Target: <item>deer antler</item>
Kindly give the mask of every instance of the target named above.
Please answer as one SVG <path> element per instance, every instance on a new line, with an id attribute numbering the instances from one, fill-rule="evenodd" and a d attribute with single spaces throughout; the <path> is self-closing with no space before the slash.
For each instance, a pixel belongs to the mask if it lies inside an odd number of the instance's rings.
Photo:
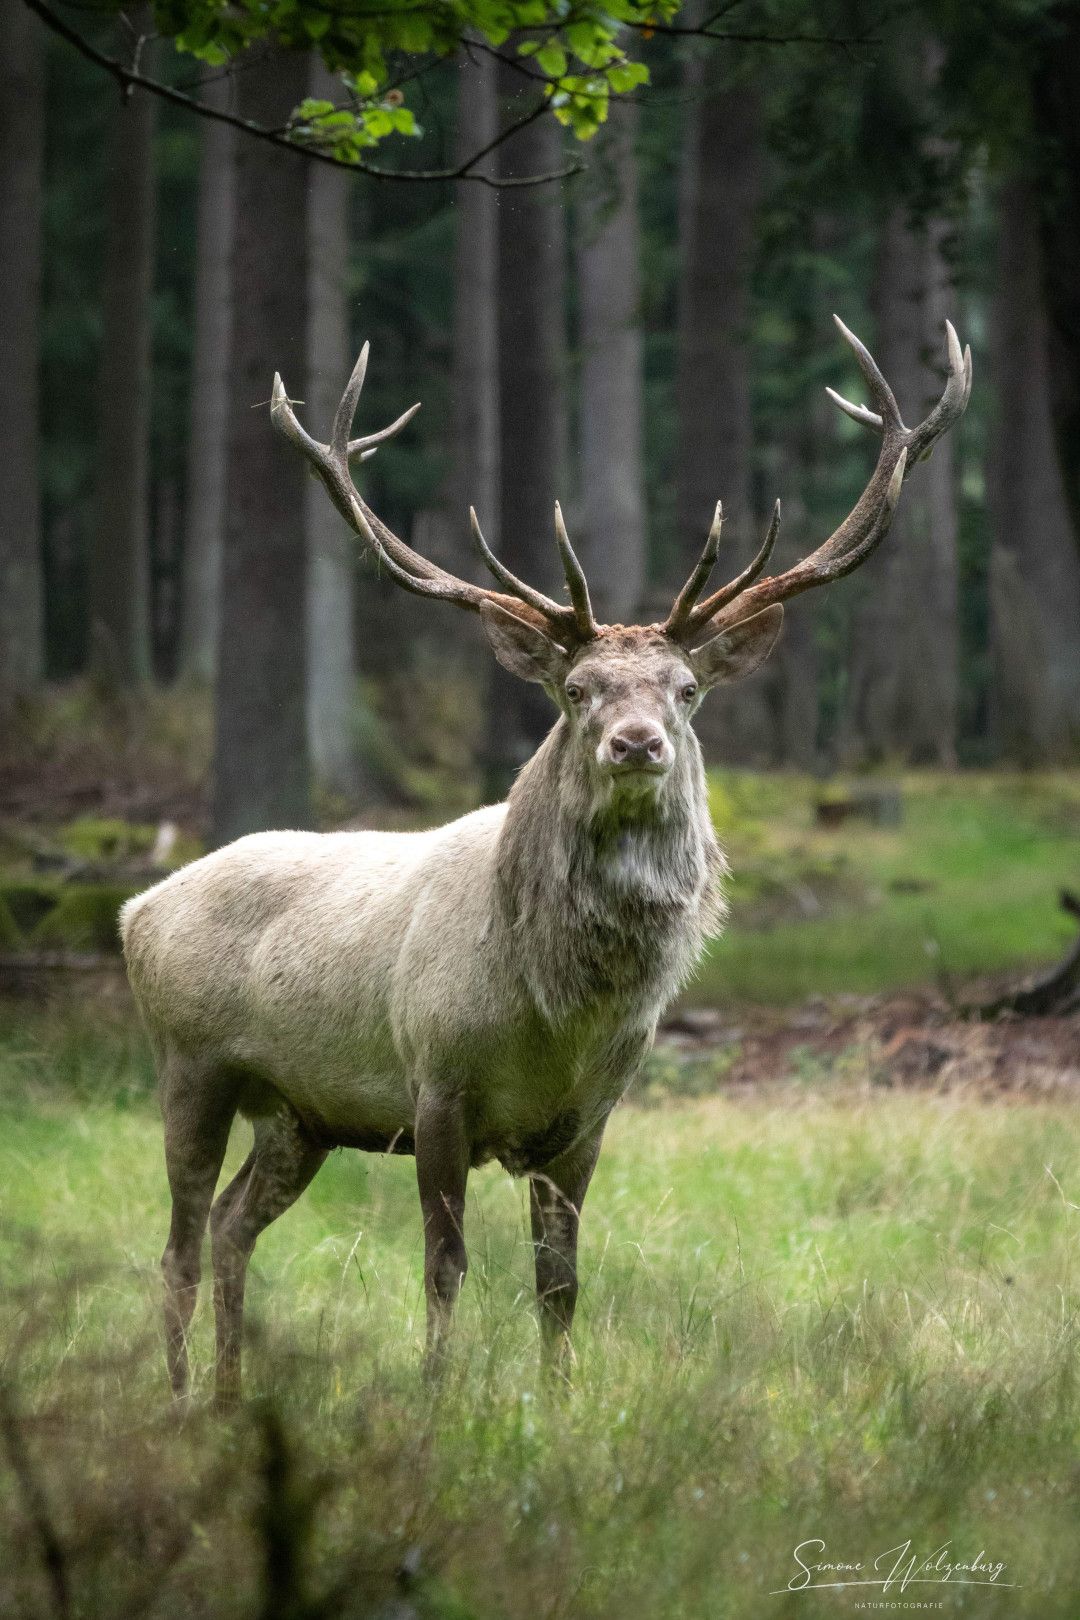
<path id="1" fill-rule="evenodd" d="M 963 415 L 970 395 L 972 375 L 970 347 L 963 351 L 951 322 L 946 322 L 949 374 L 942 397 L 920 425 L 910 430 L 903 423 L 893 392 L 867 348 L 835 315 L 838 330 L 851 348 L 878 410 L 851 403 L 829 388 L 829 396 L 846 415 L 881 435 L 882 445 L 872 476 L 854 508 L 829 538 L 809 556 L 779 575 L 759 579 L 778 536 L 781 509 L 777 501 L 765 541 L 754 560 L 738 577 L 703 601 L 698 601 L 717 557 L 721 516 L 719 504 L 702 556 L 679 594 L 662 629 L 674 639 L 684 642 L 706 629 L 713 633 L 787 598 L 846 575 L 861 565 L 887 535 L 904 479 L 916 462 L 927 457 L 936 441 Z"/>
<path id="2" fill-rule="evenodd" d="M 398 585 L 412 592 L 478 611 L 485 601 L 533 624 L 564 646 L 580 646 L 600 633 L 591 609 L 586 578 L 569 542 L 558 504 L 555 510 L 556 536 L 571 598 L 570 605 L 559 603 L 516 577 L 487 547 L 474 511 L 470 509 L 471 533 L 482 560 L 509 595 L 473 584 L 436 565 L 408 546 L 373 512 L 357 491 L 349 469 L 350 460 L 365 459 L 409 422 L 420 407 L 417 403 L 386 428 L 354 440 L 349 435 L 366 374 L 370 346 L 365 343 L 335 414 L 330 442 L 324 445 L 312 438 L 298 421 L 279 374 L 275 374 L 271 406 L 271 422 L 305 455 L 341 515 Z"/>

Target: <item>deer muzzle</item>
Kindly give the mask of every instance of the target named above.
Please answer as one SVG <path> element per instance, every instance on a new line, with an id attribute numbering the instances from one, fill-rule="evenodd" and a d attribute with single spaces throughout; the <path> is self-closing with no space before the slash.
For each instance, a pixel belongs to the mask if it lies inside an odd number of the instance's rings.
<path id="1" fill-rule="evenodd" d="M 662 728 L 647 722 L 624 722 L 613 728 L 603 740 L 598 751 L 598 763 L 609 772 L 621 774 L 638 772 L 657 775 L 667 774 L 674 760 L 674 749 Z"/>

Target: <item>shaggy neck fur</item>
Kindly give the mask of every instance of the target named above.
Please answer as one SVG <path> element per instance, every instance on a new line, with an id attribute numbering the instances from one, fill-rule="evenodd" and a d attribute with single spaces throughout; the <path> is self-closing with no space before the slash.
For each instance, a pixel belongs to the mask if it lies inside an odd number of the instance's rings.
<path id="1" fill-rule="evenodd" d="M 646 1022 L 656 1018 L 691 971 L 707 935 L 719 928 L 725 909 L 720 886 L 727 869 L 708 815 L 704 769 L 696 737 L 689 733 L 671 770 L 655 792 L 643 784 L 594 777 L 575 749 L 566 719 L 560 719 L 513 786 L 497 852 L 498 908 L 511 936 L 510 947 L 541 1012 L 555 1020 L 587 1011 L 590 1004 L 637 1006 Z"/>

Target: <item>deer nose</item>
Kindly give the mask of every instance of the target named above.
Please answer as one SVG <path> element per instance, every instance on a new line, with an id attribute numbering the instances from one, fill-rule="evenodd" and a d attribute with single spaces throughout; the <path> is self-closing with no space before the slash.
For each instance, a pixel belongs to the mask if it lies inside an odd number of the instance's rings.
<path id="1" fill-rule="evenodd" d="M 608 755 L 612 764 L 629 768 L 638 767 L 663 766 L 667 761 L 667 741 L 662 733 L 648 725 L 627 725 L 611 736 L 608 742 Z"/>

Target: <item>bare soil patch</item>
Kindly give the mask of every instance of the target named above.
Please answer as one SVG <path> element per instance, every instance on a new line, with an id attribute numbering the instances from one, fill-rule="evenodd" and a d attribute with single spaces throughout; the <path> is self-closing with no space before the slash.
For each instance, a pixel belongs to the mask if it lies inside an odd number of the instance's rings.
<path id="1" fill-rule="evenodd" d="M 874 1086 L 946 1091 L 963 1088 L 991 1096 L 1041 1096 L 1080 1088 L 1080 1017 L 1004 1017 L 988 1022 L 972 1021 L 935 991 L 928 990 L 899 995 L 817 998 L 796 1008 L 741 1007 L 728 1013 L 708 1009 L 679 1011 L 661 1028 L 660 1049 L 695 1063 L 722 1056 L 716 1082 L 722 1089 L 757 1088 L 802 1078 L 824 1080 L 848 1067 L 867 1077 Z M 1002 986 L 980 987 L 971 1000 L 980 1000 Z"/>

